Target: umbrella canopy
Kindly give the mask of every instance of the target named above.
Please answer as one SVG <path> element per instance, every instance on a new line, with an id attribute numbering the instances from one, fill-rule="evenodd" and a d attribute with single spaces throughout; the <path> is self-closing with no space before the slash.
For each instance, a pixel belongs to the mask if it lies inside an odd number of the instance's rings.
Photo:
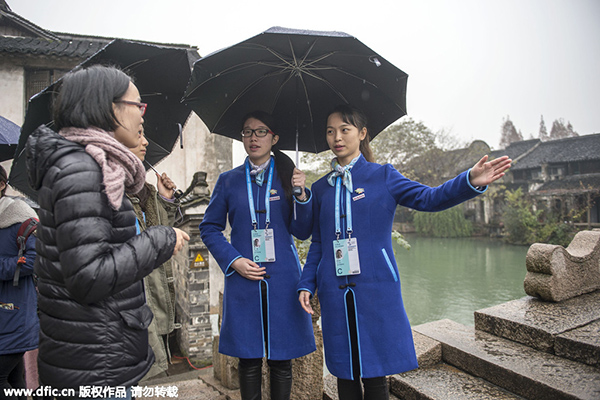
<path id="1" fill-rule="evenodd" d="M 16 124 L 9 120 L 1 116 L 0 117 L 0 161 L 8 160 L 13 158 L 17 145 L 20 133 L 20 127 Z"/>
<path id="2" fill-rule="evenodd" d="M 278 121 L 277 133 L 281 136 L 278 145 L 282 149 L 318 152 L 328 149 L 325 136 L 326 115 L 338 104 L 350 104 L 362 110 L 368 116 L 370 137 L 373 137 L 406 113 L 406 87 L 408 75 L 387 61 L 357 39 L 343 32 L 320 32 L 274 27 L 245 41 L 203 57 L 195 63 L 183 101 L 195 111 L 212 132 L 240 140 L 240 129 L 241 119 L 247 113 L 257 109 L 271 113 Z"/>
<path id="3" fill-rule="evenodd" d="M 117 39 L 112 42 L 75 68 L 76 69 L 97 64 L 117 66 L 132 76 L 143 101 L 149 105 L 145 117 L 144 131 L 149 143 L 145 160 L 154 164 L 166 157 L 172 150 L 191 111 L 187 106 L 181 104 L 180 100 L 190 77 L 192 63 L 198 58 L 195 50 L 154 45 Z M 12 186 L 34 199 L 38 197 L 28 184 L 25 162 L 24 149 L 29 136 L 38 126 L 45 124 L 53 129 L 52 114 L 52 104 L 60 84 L 59 80 L 30 99 L 18 146 L 9 179 Z"/>

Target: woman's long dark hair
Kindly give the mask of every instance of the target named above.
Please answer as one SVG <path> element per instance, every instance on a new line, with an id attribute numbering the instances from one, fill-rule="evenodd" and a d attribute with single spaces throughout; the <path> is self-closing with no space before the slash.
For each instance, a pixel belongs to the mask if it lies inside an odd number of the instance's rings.
<path id="1" fill-rule="evenodd" d="M 280 150 L 275 146 L 272 147 L 272 151 L 274 156 L 274 162 L 286 199 L 290 205 L 293 203 L 293 190 L 291 181 L 295 166 L 291 158 Z M 271 131 L 277 134 L 277 126 L 275 118 L 270 114 L 264 111 L 256 110 L 245 115 L 242 121 L 242 126 L 250 118 L 257 119 L 267 126 Z"/>
<path id="2" fill-rule="evenodd" d="M 359 148 L 367 162 L 376 162 L 370 145 L 370 139 L 367 126 L 368 121 L 366 115 L 360 110 L 348 104 L 343 104 L 335 107 L 328 115 L 329 116 L 335 113 L 339 113 L 343 121 L 358 128 L 359 132 L 364 128 L 367 129 L 367 133 L 364 139 L 360 143 Z"/>

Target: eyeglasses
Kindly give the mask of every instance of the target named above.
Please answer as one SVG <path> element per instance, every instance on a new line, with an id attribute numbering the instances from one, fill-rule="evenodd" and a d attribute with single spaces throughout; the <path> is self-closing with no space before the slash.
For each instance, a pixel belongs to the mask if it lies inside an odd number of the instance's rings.
<path id="1" fill-rule="evenodd" d="M 270 130 L 265 128 L 261 128 L 255 129 L 246 128 L 241 131 L 241 133 L 242 137 L 247 138 L 251 137 L 253 133 L 254 134 L 258 137 L 265 137 L 268 133 L 275 134 Z"/>
<path id="2" fill-rule="evenodd" d="M 142 116 L 144 116 L 147 107 L 147 103 L 143 103 L 131 101 L 123 100 L 117 100 L 119 101 L 115 101 L 115 103 L 122 103 L 130 105 L 133 105 L 138 107 L 140 111 Z"/>

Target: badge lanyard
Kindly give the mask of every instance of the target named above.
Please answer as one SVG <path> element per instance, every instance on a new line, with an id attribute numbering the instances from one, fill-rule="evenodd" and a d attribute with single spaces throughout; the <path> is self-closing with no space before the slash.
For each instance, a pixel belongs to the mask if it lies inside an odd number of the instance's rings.
<path id="1" fill-rule="evenodd" d="M 247 159 L 245 167 L 246 174 L 247 190 L 250 212 L 251 217 L 253 226 L 255 230 L 258 228 L 258 223 L 255 210 L 251 182 L 249 165 L 249 161 Z M 266 228 L 268 228 L 270 221 L 270 192 L 272 184 L 274 165 L 274 161 L 272 157 L 269 168 L 269 175 L 266 190 L 265 198 L 266 220 Z"/>
<path id="2" fill-rule="evenodd" d="M 336 230 L 336 238 L 333 242 L 334 263 L 336 274 L 338 277 L 360 274 L 360 263 L 358 249 L 357 239 L 351 236 L 353 231 L 352 226 L 352 218 L 351 193 L 346 189 L 341 189 L 341 177 L 336 178 L 335 218 Z M 340 239 L 341 233 L 341 217 L 340 212 L 341 194 L 341 190 L 346 191 L 346 218 L 347 224 L 346 231 L 348 235 L 348 239 Z"/>
<path id="3" fill-rule="evenodd" d="M 339 240 L 341 233 L 340 210 L 340 198 L 341 184 L 342 178 L 337 176 L 336 183 L 335 206 L 335 216 L 336 234 L 336 238 Z M 345 189 L 346 195 L 346 208 L 347 232 L 350 239 L 353 230 L 352 227 L 352 220 L 351 199 L 351 195 L 349 191 Z"/>

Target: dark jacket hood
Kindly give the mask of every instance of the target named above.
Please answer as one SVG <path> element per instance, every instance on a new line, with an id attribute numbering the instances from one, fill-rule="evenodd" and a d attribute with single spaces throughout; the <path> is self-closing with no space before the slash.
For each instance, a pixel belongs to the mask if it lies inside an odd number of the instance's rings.
<path id="1" fill-rule="evenodd" d="M 31 187 L 37 191 L 41 187 L 43 179 L 49 167 L 57 159 L 69 153 L 81 150 L 83 146 L 79 144 L 66 139 L 45 125 L 40 125 L 31 135 L 27 140 L 26 151 L 26 164 L 28 172 L 28 180 Z"/>

